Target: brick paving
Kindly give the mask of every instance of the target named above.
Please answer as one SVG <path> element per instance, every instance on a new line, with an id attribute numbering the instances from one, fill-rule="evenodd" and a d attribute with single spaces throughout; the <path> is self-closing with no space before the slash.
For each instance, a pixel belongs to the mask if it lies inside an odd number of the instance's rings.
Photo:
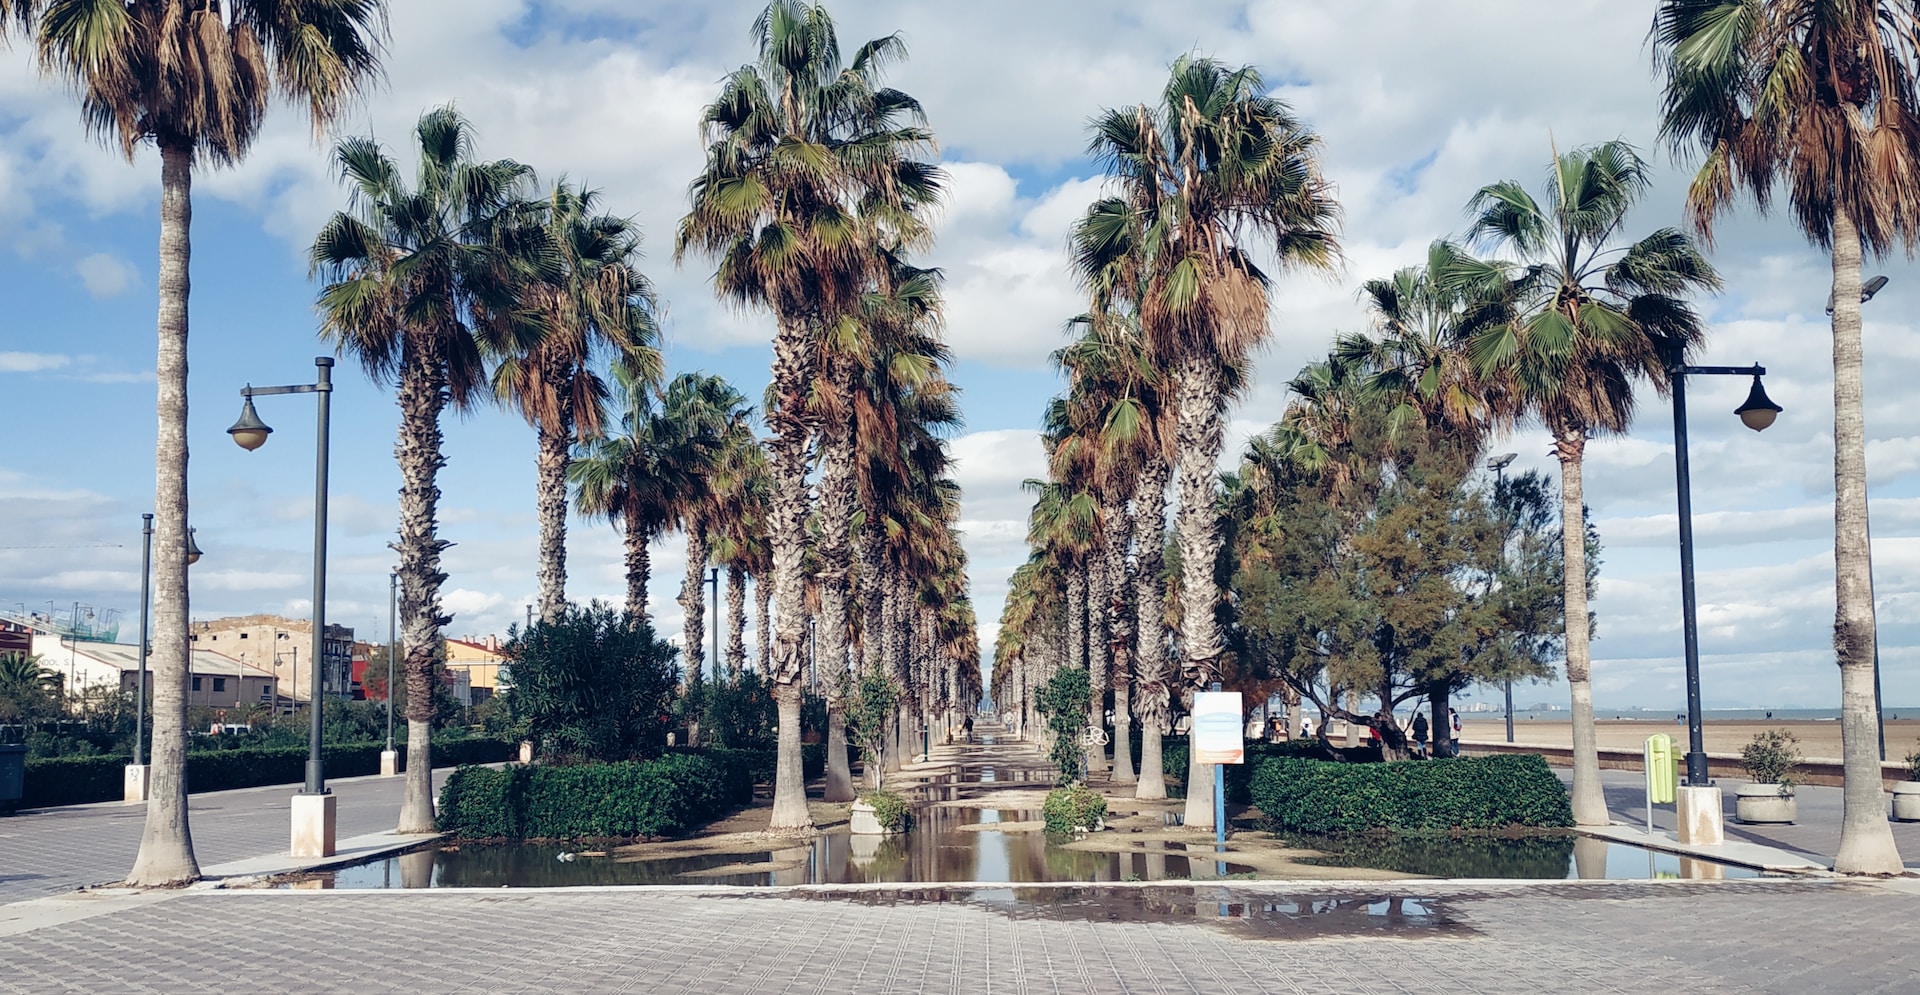
<path id="1" fill-rule="evenodd" d="M 1426 914 L 1396 918 L 1367 910 L 1391 893 L 1333 888 L 1307 894 L 1256 887 L 1152 888 L 1145 912 L 1139 888 L 1053 906 L 917 900 L 885 893 L 729 896 L 647 891 L 188 893 L 157 905 L 34 930 L 0 943 L 0 992 L 436 992 L 957 993 L 1443 992 L 1478 995 L 1560 992 L 1672 993 L 1901 992 L 1920 990 L 1920 952 L 1910 940 L 1920 897 L 1856 883 L 1558 885 L 1466 894 L 1437 883 L 1407 885 Z M 1223 898 L 1254 918 L 1214 919 Z"/>
<path id="2" fill-rule="evenodd" d="M 36 809 L 0 820 L 0 903 L 17 902 L 123 880 L 134 863 L 144 825 L 144 805 L 105 804 Z M 291 797 L 297 784 L 190 795 L 189 824 L 197 857 L 202 867 L 289 850 Z M 402 778 L 347 778 L 328 783 L 338 797 L 337 837 L 341 839 L 393 829 L 398 820 Z"/>

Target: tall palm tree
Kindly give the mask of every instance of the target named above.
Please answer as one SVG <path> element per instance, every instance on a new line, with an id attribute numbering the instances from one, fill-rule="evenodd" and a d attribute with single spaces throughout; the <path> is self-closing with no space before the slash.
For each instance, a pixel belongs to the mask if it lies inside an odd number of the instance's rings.
<path id="1" fill-rule="evenodd" d="M 661 413 L 653 434 L 660 451 L 658 461 L 673 466 L 671 477 L 678 485 L 670 492 L 669 517 L 686 539 L 686 568 L 679 599 L 684 615 L 684 648 L 688 685 L 699 682 L 705 662 L 705 574 L 712 557 L 712 540 L 726 501 L 724 484 L 729 462 L 740 460 L 739 447 L 754 445 L 748 423 L 752 411 L 745 397 L 721 376 L 687 372 L 670 381 L 662 395 Z"/>
<path id="2" fill-rule="evenodd" d="M 630 370 L 636 383 L 656 382 L 661 368 L 653 288 L 638 268 L 641 235 L 632 221 L 599 212 L 600 192 L 576 187 L 563 179 L 529 212 L 541 230 L 530 241 L 535 275 L 522 289 L 512 350 L 500 358 L 493 373 L 493 392 L 502 403 L 516 406 L 537 432 L 536 504 L 540 530 L 538 565 L 540 618 L 552 621 L 565 606 L 567 473 L 574 444 L 602 436 L 609 388 L 595 366 L 608 358 Z"/>
<path id="3" fill-rule="evenodd" d="M 188 827 L 185 779 L 185 686 L 189 655 L 186 557 L 188 509 L 187 372 L 191 188 L 195 164 L 225 166 L 243 160 L 261 128 L 273 91 L 303 105 L 316 133 L 332 122 L 346 102 L 376 77 L 386 14 L 382 0 L 341 0 L 327 4 L 287 0 L 237 0 L 225 5 L 185 0 L 5 0 L 0 3 L 0 34 L 8 22 L 33 37 L 42 72 L 64 78 L 79 92 L 88 129 L 132 161 L 138 148 L 151 142 L 161 154 L 161 183 L 158 291 L 157 411 L 153 633 L 155 679 L 152 786 L 142 843 L 128 882 L 148 886 L 189 882 L 199 876 Z"/>
<path id="4" fill-rule="evenodd" d="M 1920 117 L 1916 117 L 1916 77 L 1920 75 L 1920 12 L 1910 0 L 1662 0 L 1653 27 L 1657 63 L 1665 75 L 1662 135 L 1679 152 L 1696 151 L 1703 161 L 1687 197 L 1694 228 L 1710 240 L 1713 222 L 1745 192 L 1766 212 L 1777 185 L 1782 187 L 1797 224 L 1811 242 L 1830 251 L 1834 383 L 1836 616 L 1834 642 L 1840 672 L 1845 773 L 1843 830 L 1835 868 L 1846 873 L 1899 873 L 1903 866 L 1884 814 L 1875 722 L 1876 621 L 1872 593 L 1862 388 L 1861 291 L 1863 250 L 1884 257 L 1897 242 L 1913 255 L 1920 232 Z"/>
<path id="5" fill-rule="evenodd" d="M 898 35 L 869 40 L 844 62 L 833 20 L 823 6 L 792 0 L 773 0 L 752 24 L 759 58 L 731 74 L 701 120 L 708 161 L 690 189 L 691 207 L 676 237 L 676 260 L 694 251 L 717 260 L 716 292 L 741 306 L 766 309 L 775 318 L 774 355 L 766 415 L 773 486 L 769 527 L 777 608 L 772 667 L 781 722 L 772 830 L 810 830 L 799 753 L 805 578 L 801 572 L 809 513 L 806 475 L 811 434 L 805 399 L 821 368 L 814 347 L 817 331 L 855 309 L 876 261 L 859 234 L 876 226 L 890 230 L 883 241 L 911 248 L 928 237 L 924 221 L 893 205 L 930 200 L 939 170 L 918 158 L 933 148 L 916 100 L 877 83 L 885 64 L 905 55 Z"/>
<path id="6" fill-rule="evenodd" d="M 1231 373 L 1267 337 L 1270 277 L 1253 262 L 1254 251 L 1270 253 L 1284 269 L 1331 270 L 1337 259 L 1337 206 L 1318 166 L 1318 137 L 1299 121 L 1285 102 L 1267 95 L 1261 75 L 1251 67 L 1233 69 L 1205 57 L 1177 59 L 1158 105 L 1105 110 L 1095 118 L 1090 149 L 1119 187 L 1117 210 L 1097 208 L 1090 217 L 1104 227 L 1086 234 L 1096 256 L 1081 261 L 1083 273 L 1105 272 L 1115 259 L 1135 258 L 1136 280 L 1116 286 L 1116 294 L 1136 305 L 1142 329 L 1172 371 L 1179 506 L 1175 526 L 1184 571 L 1180 635 L 1184 675 L 1191 686 L 1202 687 L 1216 673 L 1223 642 L 1214 612 L 1220 595 L 1211 571 L 1190 566 L 1215 563 L 1222 543 L 1215 508 L 1215 468 L 1222 450 Z M 1189 772 L 1187 825 L 1211 827 L 1211 767 L 1196 763 Z"/>
<path id="7" fill-rule="evenodd" d="M 683 469 L 670 458 L 665 459 L 656 439 L 665 434 L 658 422 L 659 414 L 648 384 L 636 381 L 629 370 L 617 365 L 613 369 L 618 408 L 622 411 L 619 434 L 586 442 L 568 468 L 568 478 L 573 485 L 575 510 L 583 517 L 604 519 L 619 527 L 623 535 L 627 614 L 637 620 L 648 620 L 647 589 L 650 578 L 650 543 L 671 518 L 674 494 L 684 488 L 679 477 Z"/>
<path id="8" fill-rule="evenodd" d="M 712 559 L 727 570 L 726 671 L 729 680 L 737 681 L 745 671 L 747 657 L 745 643 L 747 582 L 764 558 L 764 544 L 760 531 L 765 524 L 768 483 L 764 448 L 748 432 L 732 433 L 716 477 L 716 510 L 712 530 Z"/>
<path id="9" fill-rule="evenodd" d="M 350 190 L 350 209 L 331 216 L 316 237 L 309 256 L 314 272 L 327 282 L 317 297 L 322 335 L 341 352 L 358 358 L 372 380 L 395 383 L 401 416 L 395 453 L 402 476 L 398 538 L 401 625 L 404 636 L 409 757 L 398 832 L 432 833 L 434 825 L 430 751 L 435 659 L 442 627 L 452 620 L 442 612 L 440 554 L 448 544 L 437 535 L 438 470 L 443 464 L 441 419 L 446 408 L 464 409 L 487 397 L 486 354 L 506 349 L 505 331 L 528 273 L 518 264 L 528 257 L 514 212 L 533 179 L 530 168 L 510 160 L 477 161 L 471 127 L 456 111 L 444 106 L 424 113 L 411 134 L 419 160 L 412 183 L 387 149 L 371 137 L 350 137 L 336 144 L 335 166 Z"/>
<path id="10" fill-rule="evenodd" d="M 1470 350 L 1483 374 L 1504 379 L 1517 409 L 1538 419 L 1552 433 L 1561 470 L 1567 677 L 1571 691 L 1574 765 L 1573 813 L 1580 825 L 1607 825 L 1608 814 L 1600 783 L 1592 705 L 1583 469 L 1584 446 L 1591 436 L 1624 432 L 1632 419 L 1635 382 L 1646 381 L 1664 396 L 1669 387 L 1668 366 L 1683 362 L 1704 337 L 1704 327 L 1685 297 L 1719 288 L 1720 279 L 1689 237 L 1668 227 L 1628 243 L 1621 237 L 1628 214 L 1649 183 L 1646 165 L 1629 145 L 1616 140 L 1555 156 L 1541 202 L 1513 180 L 1482 187 L 1468 206 L 1474 220 L 1467 238 L 1508 254 L 1512 318 L 1476 333 Z"/>

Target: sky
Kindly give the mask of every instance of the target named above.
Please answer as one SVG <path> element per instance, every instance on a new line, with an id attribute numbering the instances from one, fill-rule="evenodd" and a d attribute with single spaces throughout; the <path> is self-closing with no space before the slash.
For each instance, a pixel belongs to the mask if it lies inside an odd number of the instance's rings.
<path id="1" fill-rule="evenodd" d="M 1191 51 L 1254 67 L 1323 139 L 1324 168 L 1345 211 L 1339 272 L 1279 280 L 1253 386 L 1233 410 L 1226 462 L 1285 409 L 1285 381 L 1341 333 L 1366 329 L 1359 283 L 1421 261 L 1430 240 L 1465 230 L 1464 204 L 1481 185 L 1514 178 L 1537 190 L 1554 150 L 1622 138 L 1655 162 L 1658 180 L 1628 225 L 1637 234 L 1680 223 L 1687 171 L 1656 144 L 1657 87 L 1645 42 L 1652 0 L 1366 0 L 1314 3 L 842 0 L 831 5 L 844 47 L 898 30 L 911 54 L 887 79 L 922 100 L 950 180 L 929 262 L 947 274 L 948 332 L 967 425 L 952 441 L 983 646 L 990 646 L 1009 573 L 1025 558 L 1023 478 L 1045 474 L 1036 430 L 1045 400 L 1061 387 L 1047 360 L 1082 301 L 1066 270 L 1066 227 L 1100 190 L 1100 172 L 1084 153 L 1092 114 L 1153 99 L 1173 59 Z M 673 265 L 670 239 L 702 157 L 696 121 L 726 72 L 752 59 L 753 0 L 408 0 L 393 5 L 385 81 L 323 136 L 283 105 L 243 165 L 195 175 L 190 364 L 191 520 L 206 556 L 192 571 L 192 616 L 310 612 L 313 402 L 302 396 L 260 398 L 273 441 L 250 454 L 225 439 L 242 386 L 309 382 L 320 354 L 305 249 L 327 216 L 347 204 L 327 157 L 339 135 L 369 134 L 401 148 L 422 111 L 449 102 L 475 124 L 480 152 L 602 189 L 609 210 L 633 217 L 647 235 L 647 268 L 664 298 L 668 367 L 722 373 L 755 398 L 767 382 L 771 320 L 716 303 L 706 261 Z M 129 641 L 137 612 L 140 514 L 151 505 L 158 158 L 150 149 L 128 161 L 85 135 L 74 98 L 16 46 L 0 53 L 0 556 L 0 608 L 81 605 L 122 611 Z M 1722 223 L 1712 256 L 1727 289 L 1700 304 L 1713 329 L 1701 362 L 1768 366 L 1767 390 L 1787 410 L 1766 434 L 1749 433 L 1732 415 L 1748 386 L 1736 377 L 1699 379 L 1689 388 L 1704 697 L 1708 707 L 1834 707 L 1831 386 L 1827 261 L 1786 220 L 1743 209 Z M 1604 545 L 1593 678 L 1600 708 L 1683 707 L 1671 414 L 1649 393 L 1630 432 L 1589 446 L 1585 491 Z M 1868 450 L 1885 700 L 1920 707 L 1920 423 L 1900 385 L 1920 378 L 1920 271 L 1902 255 L 1868 265 L 1892 281 L 1865 309 Z M 449 421 L 440 519 L 452 637 L 503 633 L 534 598 L 533 433 L 517 415 L 486 405 Z M 394 394 L 343 362 L 334 405 L 328 618 L 384 640 L 397 485 Z M 573 522 L 569 537 L 570 597 L 620 599 L 620 536 L 603 523 Z M 655 549 L 652 603 L 662 636 L 679 638 L 680 539 L 668 535 Z M 1520 454 L 1511 471 L 1556 472 L 1543 431 L 1526 426 L 1492 448 Z M 1516 688 L 1520 704 L 1567 701 L 1563 683 Z"/>

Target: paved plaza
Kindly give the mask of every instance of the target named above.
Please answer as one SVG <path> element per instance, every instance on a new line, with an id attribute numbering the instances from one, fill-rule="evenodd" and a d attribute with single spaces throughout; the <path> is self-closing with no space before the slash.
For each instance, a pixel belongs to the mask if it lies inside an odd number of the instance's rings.
<path id="1" fill-rule="evenodd" d="M 1325 882 L 1015 886 L 840 886 L 776 889 L 689 887 L 379 891 L 193 889 L 141 893 L 73 888 L 117 880 L 131 864 L 142 822 L 139 806 L 99 805 L 47 810 L 0 821 L 0 904 L 0 952 L 0 992 L 345 992 L 1030 993 L 1639 993 L 1920 993 L 1920 880 L 1852 881 L 1833 878 L 1650 882 Z M 194 796 L 195 844 L 205 867 L 285 850 L 290 785 Z M 339 781 L 341 837 L 390 828 L 398 814 L 399 779 Z M 1755 841 L 1821 855 L 1838 823 L 1820 789 L 1803 789 L 1803 826 L 1753 831 Z M 1640 818 L 1633 773 L 1607 773 L 1617 819 Z M 1920 840 L 1898 826 L 1907 859 L 1920 858 Z"/>

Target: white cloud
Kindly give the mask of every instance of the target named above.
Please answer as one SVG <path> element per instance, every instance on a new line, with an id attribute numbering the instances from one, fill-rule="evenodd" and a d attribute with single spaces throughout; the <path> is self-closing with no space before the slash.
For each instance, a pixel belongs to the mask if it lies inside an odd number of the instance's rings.
<path id="1" fill-rule="evenodd" d="M 41 372 L 58 369 L 69 366 L 72 362 L 72 358 L 65 355 L 18 352 L 0 352 L 0 373 Z"/>
<path id="2" fill-rule="evenodd" d="M 110 253 L 95 253 L 81 259 L 73 266 L 90 296 L 101 299 L 116 297 L 123 293 L 137 282 L 137 275 L 131 264 Z"/>

